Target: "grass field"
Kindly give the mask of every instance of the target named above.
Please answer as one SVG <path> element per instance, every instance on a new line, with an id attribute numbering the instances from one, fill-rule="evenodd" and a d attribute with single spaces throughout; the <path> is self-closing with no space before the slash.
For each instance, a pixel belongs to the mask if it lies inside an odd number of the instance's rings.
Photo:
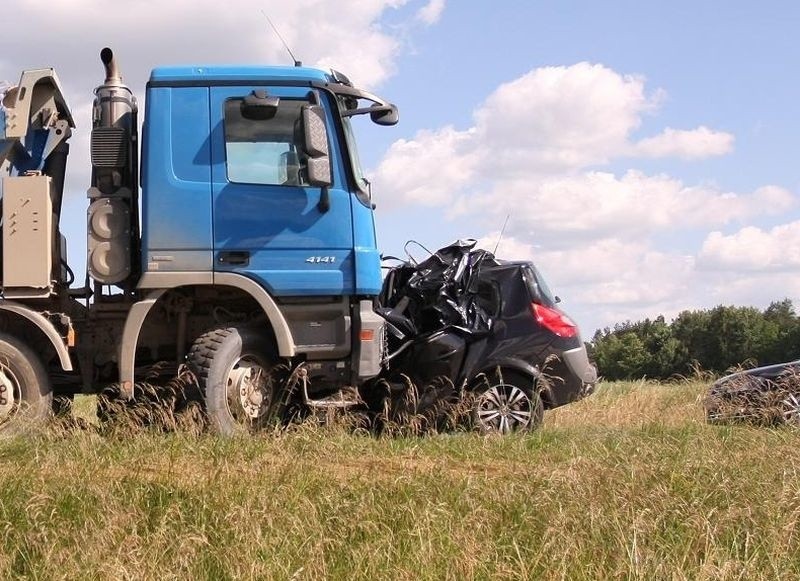
<path id="1" fill-rule="evenodd" d="M 0 441 L 0 578 L 58 579 L 183 578 L 219 579 L 232 578 L 299 579 L 342 578 L 397 579 L 529 578 L 556 579 L 795 579 L 800 577 L 800 433 L 794 430 L 705 425 L 700 404 L 703 384 L 689 382 L 675 385 L 606 383 L 589 399 L 546 414 L 544 428 L 534 434 L 501 438 L 462 433 L 418 438 L 380 438 L 307 425 L 286 432 L 236 440 L 142 432 L 133 437 L 102 437 L 89 428 Z"/>

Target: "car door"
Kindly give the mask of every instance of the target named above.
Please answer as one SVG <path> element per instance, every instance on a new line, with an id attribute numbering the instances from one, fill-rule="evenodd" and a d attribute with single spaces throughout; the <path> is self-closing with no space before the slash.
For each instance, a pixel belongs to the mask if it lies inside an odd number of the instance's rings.
<path id="1" fill-rule="evenodd" d="M 213 225 L 214 233 L 214 268 L 216 272 L 236 272 L 252 278 L 277 296 L 330 295 L 352 294 L 354 286 L 352 219 L 349 194 L 346 188 L 332 116 L 327 106 L 325 112 L 333 183 L 327 190 L 309 185 L 304 169 L 305 162 L 299 121 L 302 107 L 325 97 L 310 92 L 309 88 L 285 86 L 270 87 L 224 86 L 211 88 Z M 243 99 L 256 91 L 265 91 L 269 98 L 279 100 L 276 113 L 267 119 L 250 119 L 242 114 Z"/>

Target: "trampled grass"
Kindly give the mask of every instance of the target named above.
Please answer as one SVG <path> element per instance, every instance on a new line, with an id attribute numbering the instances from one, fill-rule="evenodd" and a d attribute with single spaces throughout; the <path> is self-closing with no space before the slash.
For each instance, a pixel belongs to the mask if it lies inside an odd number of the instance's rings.
<path id="1" fill-rule="evenodd" d="M 181 578 L 219 579 L 232 578 L 301 579 L 340 578 L 399 579 L 525 578 L 562 579 L 794 579 L 800 577 L 800 432 L 789 429 L 705 425 L 701 406 L 702 384 L 608 383 L 589 399 L 545 414 L 545 427 L 534 434 L 501 438 L 462 433 L 415 438 L 383 438 L 309 425 L 246 440 L 143 432 L 132 437 L 99 435 L 93 430 L 58 431 L 0 441 L 0 578 L 58 579 Z"/>

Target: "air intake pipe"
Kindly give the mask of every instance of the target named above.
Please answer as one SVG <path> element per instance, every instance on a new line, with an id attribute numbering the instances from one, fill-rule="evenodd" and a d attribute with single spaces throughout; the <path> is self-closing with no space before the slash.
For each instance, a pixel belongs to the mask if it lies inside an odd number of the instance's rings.
<path id="1" fill-rule="evenodd" d="M 112 49 L 104 48 L 99 55 L 105 70 L 105 82 L 95 89 L 91 143 L 92 178 L 88 196 L 91 201 L 88 211 L 87 265 L 90 276 L 98 283 L 129 287 L 138 272 L 139 234 L 138 199 L 138 108 L 136 99 L 132 92 L 123 82 Z"/>

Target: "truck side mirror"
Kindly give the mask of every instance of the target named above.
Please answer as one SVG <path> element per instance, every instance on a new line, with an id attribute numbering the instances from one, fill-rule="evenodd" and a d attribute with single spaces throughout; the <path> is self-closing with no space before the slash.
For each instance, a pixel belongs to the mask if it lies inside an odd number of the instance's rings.
<path id="1" fill-rule="evenodd" d="M 386 126 L 392 126 L 397 124 L 399 120 L 399 113 L 397 107 L 391 103 L 388 107 L 380 107 L 370 113 L 370 117 L 373 122 L 379 125 Z"/>
<path id="2" fill-rule="evenodd" d="M 310 184 L 319 187 L 326 187 L 332 185 L 332 178 L 329 157 L 328 136 L 324 116 L 324 110 L 322 106 L 316 105 L 307 105 L 302 107 L 303 148 L 307 156 L 307 176 Z"/>
<path id="3" fill-rule="evenodd" d="M 348 103 L 345 110 L 341 113 L 343 117 L 351 117 L 368 113 L 372 121 L 378 125 L 387 126 L 392 126 L 397 124 L 399 120 L 399 112 L 397 106 L 393 104 L 376 104 L 369 107 L 357 108 L 353 107 L 352 103 Z"/>

